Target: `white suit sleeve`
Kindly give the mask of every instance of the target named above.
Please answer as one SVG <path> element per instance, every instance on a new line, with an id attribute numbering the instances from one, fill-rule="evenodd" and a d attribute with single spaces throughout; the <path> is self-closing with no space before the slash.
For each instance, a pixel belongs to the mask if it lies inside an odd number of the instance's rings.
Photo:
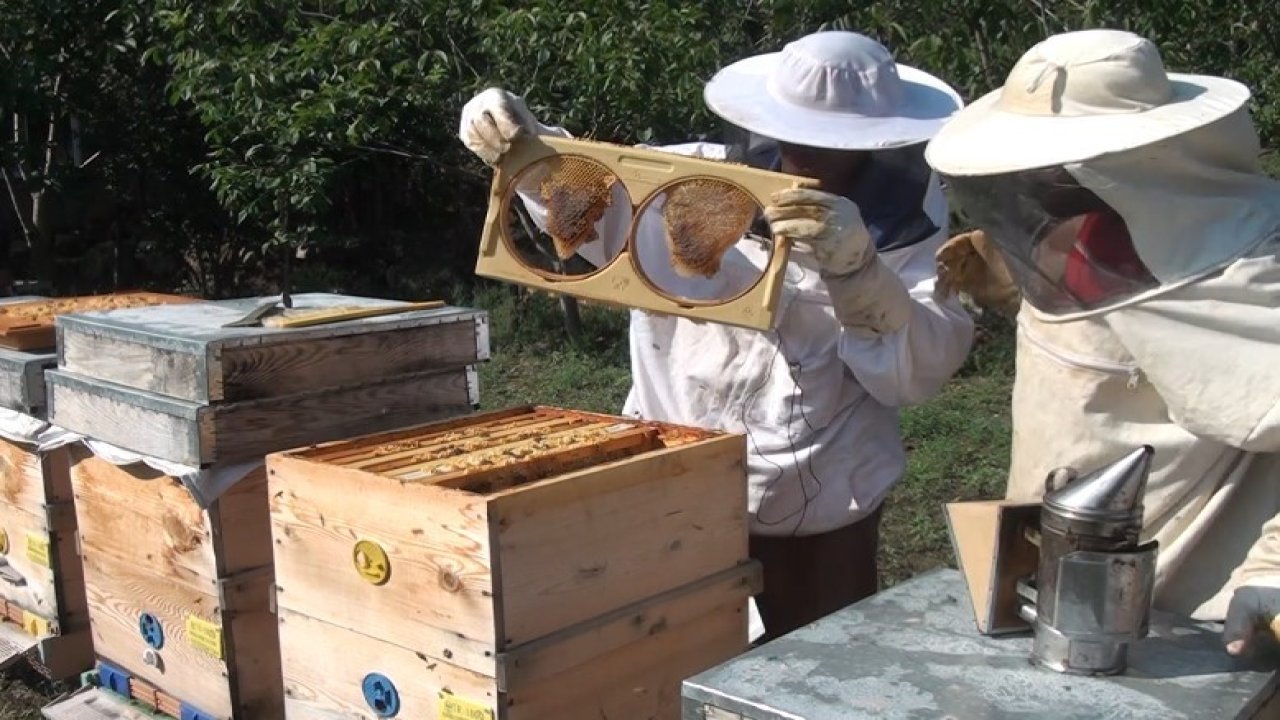
<path id="1" fill-rule="evenodd" d="M 912 300 L 911 316 L 906 326 L 892 334 L 873 338 L 845 328 L 839 344 L 839 355 L 862 386 L 882 404 L 891 407 L 903 407 L 922 403 L 934 397 L 962 365 L 972 345 L 974 330 L 973 321 L 956 297 L 941 299 L 935 297 L 936 272 L 935 253 L 948 236 L 947 203 L 935 181 L 925 202 L 926 210 L 939 230 L 929 239 L 907 248 L 879 254 L 880 259 L 902 280 Z"/>
<path id="2" fill-rule="evenodd" d="M 1103 316 L 1168 407 L 1171 419 L 1188 432 L 1250 452 L 1280 452 L 1280 315 L 1276 300 L 1280 295 L 1280 264 L 1272 247 L 1264 255 L 1238 261 L 1219 274 Z"/>

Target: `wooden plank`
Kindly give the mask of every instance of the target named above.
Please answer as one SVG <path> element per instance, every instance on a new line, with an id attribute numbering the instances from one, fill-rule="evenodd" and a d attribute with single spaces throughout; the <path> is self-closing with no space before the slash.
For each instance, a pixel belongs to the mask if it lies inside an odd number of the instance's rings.
<path id="1" fill-rule="evenodd" d="M 86 332 L 69 332 L 65 329 L 60 329 L 61 338 L 59 367 L 68 372 L 90 378 L 96 378 L 133 388 L 177 398 L 200 401 L 199 393 L 193 392 L 199 378 L 204 378 L 203 355 L 170 347 L 149 345 L 111 336 Z"/>
<path id="2" fill-rule="evenodd" d="M 271 601 L 274 577 L 271 572 L 248 571 L 243 580 L 232 578 L 225 582 L 221 603 L 227 623 L 227 657 L 230 674 L 230 683 L 238 718 L 253 720 L 260 718 L 282 718 L 284 714 L 284 692 L 278 618 Z"/>
<path id="3" fill-rule="evenodd" d="M 524 643 L 620 606 L 627 605 L 733 567 L 747 556 L 747 510 L 744 437 L 728 436 L 661 451 L 519 487 L 490 496 L 494 552 L 499 559 L 495 584 L 504 632 L 499 648 Z"/>
<path id="4" fill-rule="evenodd" d="M 267 459 L 279 607 L 373 636 L 400 639 L 428 657 L 446 659 L 476 672 L 493 673 L 492 652 L 496 638 L 489 553 L 490 532 L 483 498 L 423 484 L 404 484 L 369 474 L 275 454 Z M 375 541 L 387 554 L 391 572 L 385 585 L 373 585 L 358 574 L 353 564 L 354 544 L 359 540 Z"/>
<path id="5" fill-rule="evenodd" d="M 193 615 L 220 628 L 222 624 L 216 596 L 195 590 L 185 583 L 175 582 L 154 567 L 122 561 L 108 554 L 86 550 L 84 558 L 92 634 L 97 655 L 161 690 L 218 717 L 224 718 L 232 716 L 233 702 L 226 663 L 199 649 L 187 632 L 188 617 Z M 139 617 L 144 612 L 151 613 L 159 622 L 164 634 L 164 645 L 158 652 L 161 668 L 144 663 L 144 654 L 150 649 L 139 631 Z"/>
<path id="6" fill-rule="evenodd" d="M 118 466 L 96 456 L 84 446 L 74 446 L 71 474 L 76 497 L 76 506 L 82 550 L 85 555 L 105 555 L 132 566 L 151 568 L 157 575 L 201 593 L 214 594 L 218 568 L 212 530 L 206 513 L 202 511 L 180 481 L 141 464 Z"/>
<path id="7" fill-rule="evenodd" d="M 737 567 L 629 606 L 623 607 L 499 654 L 496 658 L 498 688 L 503 691 L 533 685 L 550 677 L 592 662 L 596 658 L 651 636 L 694 622 L 722 607 L 731 606 L 739 610 L 745 607 L 749 597 L 761 592 L 763 579 L 759 562 L 748 561 Z"/>
<path id="8" fill-rule="evenodd" d="M 46 372 L 50 421 L 59 427 L 145 455 L 199 466 L 200 445 L 198 406 L 164 401 L 153 395 L 138 397 L 121 386 L 92 382 L 80 376 L 53 370 Z"/>
<path id="9" fill-rule="evenodd" d="M 288 719 L 295 720 L 333 717 L 350 718 L 371 718 L 376 717 L 364 699 L 361 687 L 363 678 L 370 673 L 380 673 L 393 683 L 399 695 L 401 709 L 396 717 L 421 719 L 440 718 L 439 692 L 445 690 L 480 703 L 491 711 L 497 711 L 497 695 L 492 679 L 400 646 L 375 639 L 350 629 L 333 625 L 281 607 L 280 626 Z"/>
<path id="10" fill-rule="evenodd" d="M 475 375 L 469 367 L 422 373 L 380 380 L 353 387 L 308 392 L 274 398 L 206 406 L 173 399 L 59 371 L 46 373 L 51 394 L 50 421 L 66 429 L 142 454 L 192 466 L 203 466 L 247 460 L 273 452 L 356 435 L 417 424 L 473 411 L 476 398 Z"/>
<path id="11" fill-rule="evenodd" d="M 465 322 L 450 322 L 384 332 L 230 348 L 222 351 L 222 400 L 243 400 L 284 395 L 319 389 L 363 384 L 371 378 L 382 378 L 447 369 L 476 363 L 480 358 L 474 319 L 467 318 Z"/>
<path id="12" fill-rule="evenodd" d="M 681 687 L 683 680 L 739 655 L 748 648 L 746 602 L 725 605 L 684 624 L 670 627 L 544 680 L 512 689 L 505 698 L 509 705 L 501 720 L 598 720 L 602 718 L 642 718 L 646 720 L 681 720 Z"/>
<path id="13" fill-rule="evenodd" d="M 7 551 L 3 555 L 4 564 L 0 569 L 0 596 L 47 620 L 56 620 L 59 614 L 57 589 L 52 566 L 57 547 L 45 526 L 45 519 L 13 505 L 0 502 L 0 526 Z"/>
<path id="14" fill-rule="evenodd" d="M 33 515 L 44 516 L 46 503 L 69 499 L 65 495 L 61 498 L 50 497 L 46 489 L 44 462 L 34 447 L 0 438 L 0 503 L 19 508 Z M 64 450 L 56 454 L 65 464 L 67 455 Z M 65 471 L 60 479 L 66 480 Z"/>
<path id="15" fill-rule="evenodd" d="M 344 306 L 399 310 L 397 315 L 355 319 L 318 327 L 279 329 L 259 327 L 224 327 L 225 323 L 238 318 L 261 301 L 255 298 L 69 316 L 59 320 L 64 370 L 198 404 L 259 399 L 336 386 L 359 384 L 374 378 L 420 372 L 487 360 L 489 355 L 487 317 L 483 311 L 449 307 L 400 311 L 407 303 L 322 293 L 294 296 L 295 308 L 328 308 Z"/>
<path id="16" fill-rule="evenodd" d="M 259 467 L 251 472 L 215 501 L 208 511 L 208 522 L 214 547 L 216 577 L 223 578 L 271 566 L 273 559 L 266 471 L 265 467 Z"/>

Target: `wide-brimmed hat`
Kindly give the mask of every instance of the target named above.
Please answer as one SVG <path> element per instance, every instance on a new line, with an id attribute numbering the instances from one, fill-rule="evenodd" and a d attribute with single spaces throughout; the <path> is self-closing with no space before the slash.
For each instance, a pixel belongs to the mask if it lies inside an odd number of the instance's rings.
<path id="1" fill-rule="evenodd" d="M 1240 109 L 1250 98 L 1249 88 L 1230 79 L 1167 72 L 1155 44 L 1133 33 L 1113 30 L 1085 30 L 1051 36 L 1026 52 L 1011 71 L 1003 87 L 984 96 L 954 116 L 929 144 L 925 155 L 934 169 L 945 175 L 987 175 L 1083 161 L 1152 144 L 1212 123 Z"/>
<path id="2" fill-rule="evenodd" d="M 896 63 L 888 50 L 874 40 L 853 32 L 831 31 L 812 34 L 791 43 L 780 52 L 750 57 L 722 69 L 708 82 L 703 93 L 708 107 L 720 117 L 746 130 L 777 140 L 799 145 L 844 150 L 876 150 L 916 144 L 929 140 L 963 104 L 957 92 L 940 79 L 915 68 Z"/>

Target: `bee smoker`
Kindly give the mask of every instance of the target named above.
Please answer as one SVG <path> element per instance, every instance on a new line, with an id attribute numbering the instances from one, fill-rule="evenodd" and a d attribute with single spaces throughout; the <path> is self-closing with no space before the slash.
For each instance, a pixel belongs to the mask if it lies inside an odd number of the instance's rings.
<path id="1" fill-rule="evenodd" d="M 1128 646 L 1146 636 L 1153 592 L 1157 544 L 1139 542 L 1143 513 L 1142 498 L 1148 478 L 1153 450 L 1145 445 L 1108 466 L 1077 478 L 1068 468 L 1049 475 L 1040 515 L 1038 568 L 1034 588 L 1025 582 L 1019 583 L 1020 615 L 1034 627 L 1033 659 L 1037 664 L 1062 673 L 1081 675 L 1115 675 L 1126 670 Z M 1054 488 L 1054 481 L 1066 475 L 1065 486 Z"/>

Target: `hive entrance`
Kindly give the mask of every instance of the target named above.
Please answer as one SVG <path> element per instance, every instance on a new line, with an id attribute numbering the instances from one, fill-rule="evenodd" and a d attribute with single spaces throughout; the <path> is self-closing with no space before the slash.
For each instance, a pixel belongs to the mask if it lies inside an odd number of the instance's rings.
<path id="1" fill-rule="evenodd" d="M 407 482 L 423 482 L 480 494 L 492 493 L 697 439 L 702 436 L 691 433 L 683 434 L 638 421 L 548 408 L 518 410 L 485 420 L 463 420 L 442 424 L 439 429 L 399 434 L 392 439 L 329 451 L 321 450 L 303 454 L 321 462 L 370 472 Z"/>

